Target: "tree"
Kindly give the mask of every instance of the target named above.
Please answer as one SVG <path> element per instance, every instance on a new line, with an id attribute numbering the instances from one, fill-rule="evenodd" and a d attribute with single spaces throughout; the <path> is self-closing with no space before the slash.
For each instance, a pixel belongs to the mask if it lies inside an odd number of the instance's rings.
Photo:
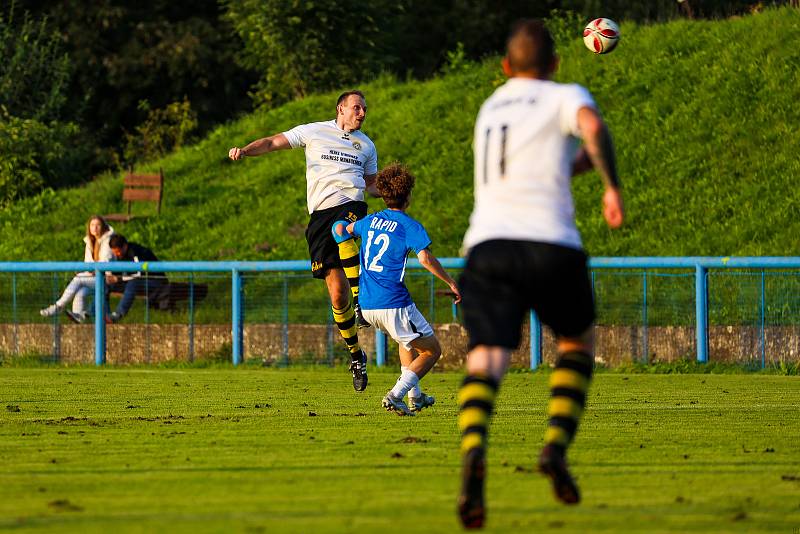
<path id="1" fill-rule="evenodd" d="M 311 92 L 343 87 L 363 81 L 380 70 L 384 63 L 391 60 L 383 44 L 377 19 L 384 16 L 383 1 L 363 2 L 359 0 L 340 0 L 336 2 L 287 0 L 223 0 L 226 10 L 225 19 L 231 23 L 244 44 L 244 49 L 238 59 L 243 66 L 260 73 L 260 78 L 254 88 L 252 95 L 257 105 L 269 105 L 304 96 Z"/>
<path id="2" fill-rule="evenodd" d="M 252 106 L 246 91 L 257 79 L 236 63 L 235 59 L 243 46 L 223 16 L 217 0 L 142 0 L 138 2 L 126 2 L 122 0 L 101 0 L 80 3 L 80 10 L 72 0 L 17 0 L 18 5 L 38 17 L 47 17 L 51 27 L 56 29 L 64 51 L 68 53 L 75 70 L 67 91 L 68 107 L 76 112 L 76 120 L 95 136 L 95 169 L 115 165 L 123 149 L 126 132 L 135 131 L 147 117 L 139 111 L 139 102 L 146 101 L 154 109 L 164 109 L 172 103 L 188 100 L 196 114 L 200 134 Z"/>
<path id="3" fill-rule="evenodd" d="M 37 19 L 24 12 L 19 21 L 15 20 L 16 11 L 12 5 L 7 13 L 0 13 L 0 47 L 4 60 L 0 65 L 0 206 L 38 192 L 48 186 L 66 185 L 80 180 L 88 154 L 79 125 L 63 118 L 69 115 L 66 92 L 71 72 L 71 64 L 61 45 L 58 35 L 53 32 L 45 18 Z"/>
<path id="4" fill-rule="evenodd" d="M 43 121 L 60 119 L 67 100 L 67 90 L 72 69 L 70 61 L 61 44 L 59 36 L 48 25 L 46 17 L 35 21 L 27 11 L 20 16 L 12 5 L 7 13 L 0 12 L 0 54 L 4 60 L 0 64 L 0 105 L 15 116 Z"/>

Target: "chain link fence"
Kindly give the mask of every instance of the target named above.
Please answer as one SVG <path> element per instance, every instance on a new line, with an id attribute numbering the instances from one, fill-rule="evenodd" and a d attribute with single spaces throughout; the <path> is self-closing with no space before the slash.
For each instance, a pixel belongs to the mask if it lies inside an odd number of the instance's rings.
<path id="1" fill-rule="evenodd" d="M 707 360 L 759 366 L 796 362 L 800 357 L 800 258 L 796 268 L 765 267 L 747 268 L 711 268 L 704 272 L 707 290 L 705 339 L 698 335 L 698 275 L 694 268 L 649 266 L 620 267 L 596 266 L 591 271 L 597 311 L 596 331 L 596 356 L 608 365 L 630 362 L 652 363 L 699 357 L 699 340 L 707 342 Z M 168 271 L 169 292 L 143 289 L 128 313 L 119 323 L 105 325 L 105 362 L 154 364 L 181 361 L 231 361 L 234 350 L 232 325 L 241 324 L 241 359 L 245 364 L 279 366 L 301 363 L 335 365 L 347 362 L 347 352 L 333 320 L 325 284 L 311 278 L 300 261 L 297 268 L 284 270 L 259 270 L 258 266 L 241 272 L 241 294 L 238 324 L 235 320 L 231 269 L 213 263 L 203 263 L 206 270 L 173 270 Z M 40 312 L 56 302 L 76 272 L 61 270 L 42 272 L 50 264 L 39 264 L 39 272 L 11 269 L 12 264 L 0 264 L 0 357 L 35 357 L 65 363 L 91 363 L 96 352 L 97 326 L 94 321 L 93 288 L 85 291 L 83 307 L 89 314 L 81 325 L 71 321 L 66 313 L 72 306 L 46 317 Z M 405 281 L 418 307 L 437 331 L 447 356 L 460 363 L 466 349 L 466 335 L 460 324 L 459 309 L 453 305 L 444 283 L 410 263 Z M 541 361 L 551 363 L 555 358 L 555 340 L 545 328 L 540 347 L 530 346 L 530 325 L 526 323 L 522 346 L 515 354 L 515 364 L 524 366 L 539 348 Z M 368 329 L 359 331 L 360 340 L 369 354 L 375 355 L 375 331 Z M 397 364 L 397 346 L 390 340 L 386 363 Z M 120 294 L 110 293 L 105 310 L 114 311 L 119 304 Z M 448 259 L 447 269 L 457 278 L 462 260 Z M 607 259 L 625 265 L 625 258 Z"/>

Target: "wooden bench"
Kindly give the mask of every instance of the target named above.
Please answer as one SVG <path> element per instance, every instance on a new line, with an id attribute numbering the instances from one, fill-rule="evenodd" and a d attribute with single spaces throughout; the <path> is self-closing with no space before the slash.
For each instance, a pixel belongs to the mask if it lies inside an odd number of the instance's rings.
<path id="1" fill-rule="evenodd" d="M 178 303 L 192 299 L 195 306 L 204 300 L 208 293 L 208 285 L 203 283 L 195 283 L 191 285 L 186 282 L 174 282 L 170 281 L 153 291 L 146 292 L 142 289 L 136 293 L 136 297 L 147 298 L 147 303 L 150 308 L 164 311 L 176 311 L 178 307 Z M 123 292 L 113 289 L 109 293 L 117 295 L 121 295 Z"/>
<path id="2" fill-rule="evenodd" d="M 157 214 L 160 214 L 161 203 L 163 191 L 163 185 L 164 181 L 163 170 L 159 168 L 159 174 L 135 174 L 131 171 L 123 177 L 123 183 L 124 187 L 122 197 L 123 202 L 127 202 L 127 213 L 121 213 L 105 215 L 104 218 L 108 221 L 128 222 L 136 216 L 131 213 L 131 206 L 132 202 L 140 202 L 144 201 L 157 203 Z"/>

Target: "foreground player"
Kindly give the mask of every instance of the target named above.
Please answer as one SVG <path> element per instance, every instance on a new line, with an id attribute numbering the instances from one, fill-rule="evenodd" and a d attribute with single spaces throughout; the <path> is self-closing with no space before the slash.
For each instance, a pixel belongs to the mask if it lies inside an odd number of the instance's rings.
<path id="1" fill-rule="evenodd" d="M 366 320 L 386 333 L 398 343 L 402 372 L 395 385 L 382 400 L 383 407 L 400 415 L 410 415 L 434 404 L 435 399 L 420 390 L 419 382 L 435 364 L 441 355 L 441 348 L 432 328 L 413 302 L 403 280 L 409 251 L 416 252 L 421 265 L 448 285 L 453 293 L 456 304 L 461 300 L 456 282 L 443 268 L 438 260 L 430 251 L 431 240 L 423 226 L 404 212 L 410 205 L 415 178 L 405 166 L 395 163 L 385 168 L 377 175 L 376 186 L 388 208 L 346 226 L 345 232 L 361 238 L 361 307 Z M 340 231 L 347 221 L 338 221 L 333 228 L 334 239 L 340 240 L 349 238 Z M 410 408 L 403 400 L 408 392 Z"/>
<path id="2" fill-rule="evenodd" d="M 611 137 L 590 94 L 582 86 L 559 84 L 549 80 L 558 65 L 552 37 L 540 20 L 520 21 L 511 33 L 502 67 L 511 79 L 493 93 L 481 107 L 474 130 L 475 205 L 463 243 L 468 255 L 460 283 L 463 299 L 464 322 L 470 337 L 466 376 L 458 394 L 463 472 L 457 511 L 466 528 L 480 528 L 484 521 L 484 480 L 486 473 L 487 431 L 498 387 L 508 367 L 511 351 L 519 346 L 523 317 L 531 307 L 557 337 L 558 360 L 550 379 L 549 423 L 538 465 L 540 471 L 551 479 L 557 499 L 572 505 L 580 500 L 579 491 L 568 470 L 565 457 L 582 413 L 593 369 L 593 297 L 580 237 L 575 222 L 570 186 L 571 175 L 594 166 L 604 181 L 604 217 L 612 229 L 623 223 L 623 206 Z M 584 148 L 577 152 L 578 138 L 584 140 Z"/>
<path id="3" fill-rule="evenodd" d="M 335 120 L 299 125 L 286 132 L 280 133 L 254 141 L 242 148 L 230 148 L 229 159 L 238 160 L 245 156 L 257 156 L 279 150 L 300 147 L 305 148 L 307 171 L 307 202 L 310 219 L 305 233 L 312 265 L 312 277 L 325 280 L 331 301 L 334 319 L 351 355 L 350 369 L 353 375 L 353 386 L 356 391 L 363 391 L 367 386 L 366 355 L 359 345 L 357 325 L 359 284 L 358 248 L 353 240 L 344 241 L 337 245 L 330 233 L 331 223 L 343 219 L 353 222 L 363 217 L 368 210 L 363 196 L 365 190 L 373 196 L 378 196 L 374 183 L 377 170 L 377 154 L 374 144 L 360 129 L 365 119 L 367 109 L 364 96 L 360 91 L 351 91 L 342 94 L 337 101 Z M 354 300 L 351 307 L 351 291 Z"/>

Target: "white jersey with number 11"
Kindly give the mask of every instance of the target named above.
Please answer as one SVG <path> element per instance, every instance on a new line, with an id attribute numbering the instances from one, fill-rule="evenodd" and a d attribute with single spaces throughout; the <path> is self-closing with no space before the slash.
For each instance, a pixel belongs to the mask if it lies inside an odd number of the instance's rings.
<path id="1" fill-rule="evenodd" d="M 583 107 L 597 107 L 587 89 L 575 84 L 561 84 L 551 81 L 512 77 L 482 104 L 476 123 L 474 135 L 475 177 L 475 205 L 464 241 L 465 251 L 482 242 L 493 239 L 507 239 L 550 243 L 581 249 L 581 240 L 575 222 L 573 201 L 570 188 L 572 163 L 578 146 L 578 111 Z"/>

